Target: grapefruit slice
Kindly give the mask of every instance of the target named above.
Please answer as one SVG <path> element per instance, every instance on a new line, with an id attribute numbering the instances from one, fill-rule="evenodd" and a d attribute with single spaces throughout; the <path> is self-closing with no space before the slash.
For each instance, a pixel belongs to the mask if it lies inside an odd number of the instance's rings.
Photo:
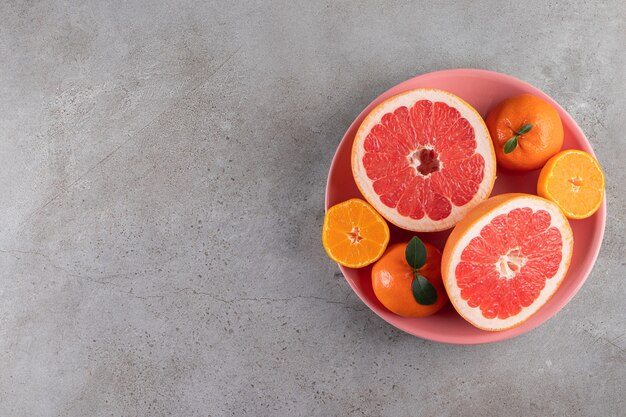
<path id="1" fill-rule="evenodd" d="M 467 212 L 488 197 L 492 189 L 496 173 L 496 158 L 487 127 L 479 114 L 468 103 L 448 92 L 432 89 L 417 89 L 405 92 L 388 99 L 375 107 L 365 119 L 356 134 L 352 151 L 352 170 L 356 184 L 367 201 L 389 221 L 399 227 L 413 231 L 428 232 L 449 229 L 465 216 Z"/>
<path id="2" fill-rule="evenodd" d="M 570 263 L 573 247 L 572 231 L 566 218 L 556 204 L 540 197 L 524 194 L 503 194 L 491 198 L 476 207 L 455 227 L 446 243 L 442 260 L 442 274 L 444 283 L 450 299 L 457 312 L 474 326 L 484 330 L 497 331 L 508 329 L 523 323 L 539 310 L 555 293 L 565 276 Z"/>

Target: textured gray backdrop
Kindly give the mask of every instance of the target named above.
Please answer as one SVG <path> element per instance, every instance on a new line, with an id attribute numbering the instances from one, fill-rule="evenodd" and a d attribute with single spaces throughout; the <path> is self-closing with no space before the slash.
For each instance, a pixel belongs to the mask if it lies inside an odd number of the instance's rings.
<path id="1" fill-rule="evenodd" d="M 304 1 L 0 2 L 0 415 L 4 417 L 73 416 L 445 416 L 468 415 L 495 416 L 624 416 L 626 394 L 625 218 L 626 6 L 625 1 L 436 1 L 412 2 Z M 477 67 L 509 73 L 542 88 L 570 112 L 590 138 L 607 175 L 608 225 L 600 257 L 587 283 L 567 307 L 546 324 L 522 337 L 493 345 L 464 347 L 430 343 L 397 331 L 366 309 L 325 255 L 320 243 L 325 177 L 336 145 L 353 118 L 378 94 L 401 81 L 424 72 L 453 67 Z"/>

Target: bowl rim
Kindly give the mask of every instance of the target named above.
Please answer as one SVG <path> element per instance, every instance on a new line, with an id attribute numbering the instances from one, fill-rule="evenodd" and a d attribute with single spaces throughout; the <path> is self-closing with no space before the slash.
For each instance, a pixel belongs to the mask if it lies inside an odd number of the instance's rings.
<path id="1" fill-rule="evenodd" d="M 598 257 L 605 231 L 607 210 L 606 205 L 606 191 L 601 206 L 594 215 L 598 216 L 599 224 L 599 233 L 595 233 L 588 247 L 591 255 L 590 261 L 583 264 L 579 272 L 582 277 L 551 311 L 531 326 L 516 332 L 521 326 L 502 332 L 486 332 L 478 341 L 475 337 L 469 340 L 447 336 L 440 336 L 430 332 L 423 334 L 411 328 L 392 323 L 379 313 L 370 302 L 359 293 L 352 282 L 345 276 L 348 269 L 338 264 L 340 271 L 352 290 L 370 310 L 390 325 L 416 337 L 436 342 L 448 344 L 471 345 L 493 343 L 513 338 L 526 333 L 539 326 L 559 312 L 575 296 L 586 281 L 594 266 Z M 327 176 L 325 195 L 325 211 L 329 209 L 330 192 L 330 177 L 338 162 L 338 151 L 348 135 L 367 114 L 372 105 L 379 102 L 393 91 L 394 95 L 414 88 L 409 87 L 402 89 L 407 85 L 420 78 L 437 75 L 452 76 L 481 76 L 521 84 L 533 93 L 545 99 L 558 110 L 560 115 L 565 115 L 572 126 L 575 135 L 583 138 L 587 145 L 586 151 L 593 155 L 597 159 L 589 141 L 580 127 L 570 114 L 546 93 L 527 82 L 506 74 L 489 70 L 470 68 L 453 68 L 424 73 L 408 79 L 393 86 L 377 96 L 358 114 L 347 129 L 338 145 L 330 165 Z"/>

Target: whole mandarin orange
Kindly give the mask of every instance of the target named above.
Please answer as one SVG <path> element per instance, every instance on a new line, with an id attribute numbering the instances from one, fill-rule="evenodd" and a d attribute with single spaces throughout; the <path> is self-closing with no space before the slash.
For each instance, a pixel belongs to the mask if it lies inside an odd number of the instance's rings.
<path id="1" fill-rule="evenodd" d="M 541 168 L 552 156 L 559 152 L 563 144 L 563 126 L 557 110 L 544 100 L 529 94 L 523 94 L 506 99 L 492 109 L 485 120 L 493 142 L 498 164 L 503 167 L 511 170 L 522 171 L 532 170 Z M 517 144 L 510 153 L 505 153 L 505 144 L 515 136 L 517 136 Z M 522 128 L 522 132 L 529 128 L 526 133 L 519 133 Z"/>
<path id="2" fill-rule="evenodd" d="M 386 308 L 394 313 L 404 317 L 425 317 L 437 313 L 449 300 L 442 281 L 440 266 L 441 262 L 441 252 L 431 244 L 424 243 L 427 255 L 426 263 L 417 271 L 432 284 L 437 293 L 437 299 L 433 305 L 421 305 L 415 299 L 411 287 L 414 276 L 413 270 L 406 260 L 405 253 L 408 242 L 396 244 L 390 247 L 374 266 L 372 270 L 372 284 L 375 295 Z"/>

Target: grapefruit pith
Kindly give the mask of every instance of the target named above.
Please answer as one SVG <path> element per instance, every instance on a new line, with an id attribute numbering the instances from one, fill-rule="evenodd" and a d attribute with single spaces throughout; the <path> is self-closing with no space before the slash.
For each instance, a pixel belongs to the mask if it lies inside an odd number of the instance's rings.
<path id="1" fill-rule="evenodd" d="M 480 115 L 468 103 L 448 92 L 432 89 L 417 89 L 405 92 L 388 99 L 373 109 L 365 119 L 356 134 L 352 151 L 352 169 L 355 182 L 366 200 L 391 223 L 408 230 L 428 232 L 448 229 L 455 225 L 470 210 L 489 196 L 495 179 L 496 171 L 496 159 L 491 139 L 487 128 Z"/>
<path id="2" fill-rule="evenodd" d="M 444 283 L 450 299 L 457 312 L 474 326 L 484 330 L 497 331 L 514 327 L 524 322 L 540 309 L 555 293 L 565 276 L 570 263 L 573 247 L 573 236 L 568 221 L 556 204 L 537 196 L 516 193 L 499 195 L 489 199 L 476 207 L 455 227 L 447 241 L 442 257 L 442 274 Z"/>

